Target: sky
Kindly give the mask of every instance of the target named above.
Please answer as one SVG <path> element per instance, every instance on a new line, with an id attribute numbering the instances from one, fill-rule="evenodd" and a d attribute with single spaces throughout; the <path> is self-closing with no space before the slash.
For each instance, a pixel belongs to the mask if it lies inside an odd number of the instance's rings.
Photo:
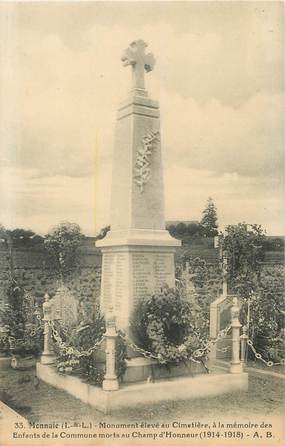
<path id="1" fill-rule="evenodd" d="M 22 227 L 43 234 L 61 221 L 77 222 L 85 234 L 93 235 L 103 226 L 109 224 L 112 156 L 116 114 L 119 103 L 127 97 L 131 84 L 130 67 L 123 67 L 120 59 L 123 50 L 135 39 L 141 38 L 148 42 L 148 50 L 154 53 L 156 62 L 154 70 L 146 75 L 146 86 L 150 97 L 160 101 L 166 220 L 200 220 L 207 198 L 211 195 L 217 208 L 220 228 L 241 222 L 261 224 L 269 235 L 285 235 L 284 202 L 284 21 L 284 2 L 198 2 L 72 2 L 0 3 L 0 223 L 9 228 Z"/>

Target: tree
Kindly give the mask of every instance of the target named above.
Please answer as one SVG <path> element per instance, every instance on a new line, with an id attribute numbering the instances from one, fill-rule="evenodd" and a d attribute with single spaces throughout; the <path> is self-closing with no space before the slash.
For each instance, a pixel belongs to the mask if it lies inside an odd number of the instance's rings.
<path id="1" fill-rule="evenodd" d="M 8 247 L 11 241 L 11 238 L 8 230 L 0 223 L 0 242 L 4 243 Z"/>
<path id="2" fill-rule="evenodd" d="M 32 354 L 38 354 L 41 349 L 42 339 L 42 330 L 39 330 L 40 327 L 34 311 L 34 300 L 29 297 L 25 292 L 24 288 L 20 287 L 15 280 L 12 279 L 7 290 L 7 301 L 2 309 L 0 309 L 0 318 L 1 324 L 7 331 L 8 336 L 7 341 L 6 350 L 16 355 L 24 356 Z"/>
<path id="3" fill-rule="evenodd" d="M 262 261 L 264 257 L 264 251 L 263 247 L 265 240 L 265 233 L 261 226 L 256 224 L 250 225 L 244 223 L 240 223 L 237 225 L 230 225 L 226 227 L 223 248 L 226 253 L 228 273 L 228 281 L 231 289 L 244 297 L 248 296 L 257 289 L 262 266 Z"/>
<path id="4" fill-rule="evenodd" d="M 55 265 L 61 275 L 65 275 L 75 268 L 77 264 L 78 256 L 77 256 L 80 243 L 84 236 L 81 231 L 80 226 L 75 223 L 63 222 L 51 229 L 51 231 L 45 236 L 44 244 L 47 250 L 51 255 L 54 259 Z"/>
<path id="5" fill-rule="evenodd" d="M 227 267 L 228 271 L 228 282 L 231 290 L 239 295 L 242 303 L 241 312 L 241 321 L 244 325 L 247 321 L 249 309 L 249 324 L 248 328 L 251 341 L 258 352 L 267 360 L 279 362 L 284 354 L 284 335 L 282 339 L 282 332 L 284 332 L 285 297 L 284 292 L 284 266 L 270 265 L 265 266 L 263 262 L 266 243 L 266 239 L 265 232 L 260 225 L 249 225 L 242 222 L 237 225 L 231 225 L 226 228 L 223 247 L 228 263 Z"/>
<path id="6" fill-rule="evenodd" d="M 206 207 L 202 213 L 201 225 L 203 229 L 204 235 L 207 237 L 213 237 L 217 235 L 218 235 L 218 227 L 217 210 L 211 197 L 209 197 L 207 201 Z"/>
<path id="7" fill-rule="evenodd" d="M 201 224 L 197 222 L 198 223 L 194 222 L 193 223 L 189 223 L 187 226 L 187 234 L 189 237 L 200 236 L 202 232 Z"/>
<path id="8" fill-rule="evenodd" d="M 43 243 L 43 237 L 40 236 L 34 233 L 33 231 L 19 228 L 17 228 L 12 230 L 8 230 L 7 232 L 11 239 L 11 241 L 14 247 L 23 246 L 35 246 L 39 244 Z"/>
<path id="9" fill-rule="evenodd" d="M 185 235 L 186 230 L 187 232 L 187 227 L 185 223 L 181 222 L 177 224 L 176 229 L 176 233 L 178 238 L 184 237 L 182 236 Z"/>

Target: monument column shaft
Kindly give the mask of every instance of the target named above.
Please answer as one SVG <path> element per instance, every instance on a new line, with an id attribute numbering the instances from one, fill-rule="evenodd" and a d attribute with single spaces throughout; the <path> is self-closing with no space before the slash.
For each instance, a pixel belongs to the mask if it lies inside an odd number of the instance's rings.
<path id="1" fill-rule="evenodd" d="M 111 196 L 111 212 L 112 230 L 144 229 L 165 230 L 164 207 L 164 191 L 160 139 L 160 124 L 158 103 L 145 97 L 135 96 L 122 103 L 118 111 L 113 159 L 112 189 Z"/>
<path id="2" fill-rule="evenodd" d="M 102 263 L 101 308 L 104 313 L 109 306 L 113 306 L 116 316 L 118 327 L 128 332 L 131 315 L 134 308 L 139 300 L 158 292 L 165 283 L 173 289 L 175 285 L 175 278 L 174 257 L 175 247 L 180 245 L 179 241 L 172 238 L 165 229 L 164 208 L 164 196 L 159 111 L 158 103 L 146 97 L 134 96 L 121 104 L 118 111 L 113 159 L 112 187 L 111 196 L 111 230 L 103 240 L 97 242 L 97 246 L 101 247 L 103 255 Z"/>

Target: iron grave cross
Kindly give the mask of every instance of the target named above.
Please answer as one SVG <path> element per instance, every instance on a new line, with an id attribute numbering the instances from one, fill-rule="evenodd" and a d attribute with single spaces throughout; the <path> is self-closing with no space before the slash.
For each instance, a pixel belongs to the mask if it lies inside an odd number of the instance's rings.
<path id="1" fill-rule="evenodd" d="M 133 90 L 145 90 L 144 81 L 144 69 L 147 72 L 152 71 L 155 63 L 155 59 L 152 53 L 145 54 L 145 49 L 147 45 L 143 40 L 139 39 L 132 42 L 129 46 L 123 53 L 121 60 L 122 60 L 124 66 L 132 65 L 133 81 Z"/>

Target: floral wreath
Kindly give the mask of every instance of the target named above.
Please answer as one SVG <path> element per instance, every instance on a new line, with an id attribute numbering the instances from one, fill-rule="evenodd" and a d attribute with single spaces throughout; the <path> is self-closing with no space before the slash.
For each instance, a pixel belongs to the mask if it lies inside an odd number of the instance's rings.
<path id="1" fill-rule="evenodd" d="M 135 310 L 132 325 L 132 331 L 136 338 L 139 346 L 155 355 L 161 364 L 177 364 L 191 359 L 195 360 L 192 356 L 193 352 L 198 349 L 202 350 L 205 345 L 193 318 L 191 311 L 191 306 L 189 302 L 182 298 L 178 292 L 165 286 L 161 289 L 160 293 L 140 302 Z M 203 360 L 203 356 L 199 355 L 196 359 Z"/>

